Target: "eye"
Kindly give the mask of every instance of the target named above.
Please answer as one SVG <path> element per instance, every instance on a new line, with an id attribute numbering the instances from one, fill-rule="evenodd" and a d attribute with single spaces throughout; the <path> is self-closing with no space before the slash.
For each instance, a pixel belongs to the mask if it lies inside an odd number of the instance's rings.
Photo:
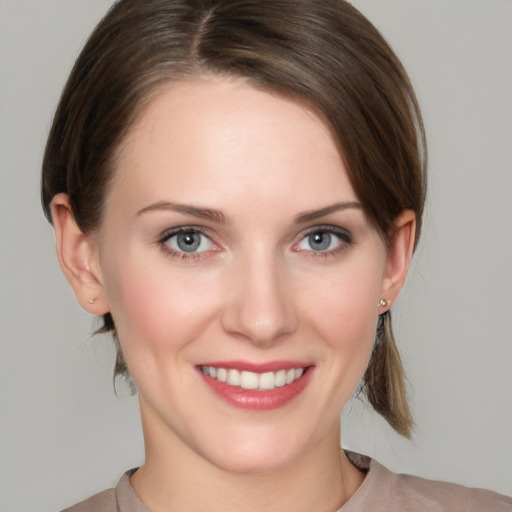
<path id="1" fill-rule="evenodd" d="M 214 245 L 210 239 L 197 228 L 178 228 L 166 234 L 161 241 L 161 243 L 167 251 L 178 256 L 187 257 L 187 254 L 196 254 L 211 250 Z"/>
<path id="2" fill-rule="evenodd" d="M 299 251 L 310 251 L 320 253 L 333 253 L 343 249 L 352 242 L 350 234 L 346 231 L 338 228 L 328 227 L 321 227 L 308 232 L 295 247 Z"/>

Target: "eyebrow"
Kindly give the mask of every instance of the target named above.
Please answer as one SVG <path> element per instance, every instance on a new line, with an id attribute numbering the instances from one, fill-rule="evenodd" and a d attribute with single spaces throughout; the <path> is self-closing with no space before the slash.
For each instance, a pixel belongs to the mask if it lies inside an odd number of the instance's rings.
<path id="1" fill-rule="evenodd" d="M 209 208 L 196 206 L 173 202 L 165 201 L 160 201 L 143 208 L 137 212 L 137 217 L 149 212 L 158 211 L 173 211 L 190 215 L 222 224 L 228 224 L 228 218 L 221 211 Z M 320 209 L 304 212 L 295 217 L 295 223 L 300 224 L 312 221 L 338 211 L 352 208 L 361 209 L 360 203 L 354 201 L 337 203 Z"/>
<path id="2" fill-rule="evenodd" d="M 354 208 L 357 209 L 361 209 L 361 204 L 355 201 L 350 202 L 346 202 L 336 203 L 332 205 L 316 210 L 309 211 L 299 214 L 295 219 L 295 223 L 300 224 L 312 221 L 335 212 L 342 210 Z"/>
<path id="3" fill-rule="evenodd" d="M 213 209 L 202 207 L 167 201 L 160 201 L 144 208 L 137 212 L 137 216 L 139 216 L 149 212 L 158 211 L 173 211 L 194 216 L 199 218 L 208 220 L 222 224 L 227 224 L 229 219 L 220 211 Z"/>

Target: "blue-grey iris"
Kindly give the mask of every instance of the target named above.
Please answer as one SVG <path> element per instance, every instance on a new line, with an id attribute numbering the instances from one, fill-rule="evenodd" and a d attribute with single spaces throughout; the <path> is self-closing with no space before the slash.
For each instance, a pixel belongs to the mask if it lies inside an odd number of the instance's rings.
<path id="1" fill-rule="evenodd" d="M 308 238 L 309 243 L 312 249 L 316 251 L 323 251 L 329 248 L 331 243 L 331 238 L 332 238 L 330 234 L 326 232 L 316 232 L 309 235 Z"/>
<path id="2" fill-rule="evenodd" d="M 201 243 L 201 234 L 197 233 L 183 233 L 178 235 L 176 240 L 177 246 L 184 252 L 193 252 L 197 250 Z"/>

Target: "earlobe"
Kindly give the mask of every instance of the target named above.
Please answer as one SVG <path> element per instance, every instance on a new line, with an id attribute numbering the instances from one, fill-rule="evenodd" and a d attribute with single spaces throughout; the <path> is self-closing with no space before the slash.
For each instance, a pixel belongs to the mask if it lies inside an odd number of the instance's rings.
<path id="1" fill-rule="evenodd" d="M 394 303 L 404 284 L 406 279 L 414 248 L 416 227 L 416 214 L 411 210 L 405 210 L 395 219 L 395 231 L 389 245 L 386 264 L 385 273 L 382 285 L 382 296 L 389 304 Z"/>
<path id="2" fill-rule="evenodd" d="M 61 193 L 54 196 L 51 205 L 52 218 L 55 230 L 56 240 L 56 250 L 61 269 L 73 289 L 77 299 L 83 309 L 94 315 L 103 315 L 109 311 L 108 304 L 105 296 L 95 243 L 91 238 L 81 231 L 76 222 L 72 210 L 69 195 Z"/>

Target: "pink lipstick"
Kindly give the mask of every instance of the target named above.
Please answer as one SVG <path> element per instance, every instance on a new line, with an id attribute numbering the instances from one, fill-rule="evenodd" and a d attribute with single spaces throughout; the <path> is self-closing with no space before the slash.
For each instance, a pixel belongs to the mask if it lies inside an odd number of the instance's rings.
<path id="1" fill-rule="evenodd" d="M 239 408 L 253 410 L 271 410 L 281 407 L 299 395 L 308 384 L 313 373 L 313 368 L 311 364 L 298 361 L 276 361 L 260 364 L 237 361 L 220 361 L 199 365 L 197 368 L 206 385 L 218 396 L 232 405 Z"/>

